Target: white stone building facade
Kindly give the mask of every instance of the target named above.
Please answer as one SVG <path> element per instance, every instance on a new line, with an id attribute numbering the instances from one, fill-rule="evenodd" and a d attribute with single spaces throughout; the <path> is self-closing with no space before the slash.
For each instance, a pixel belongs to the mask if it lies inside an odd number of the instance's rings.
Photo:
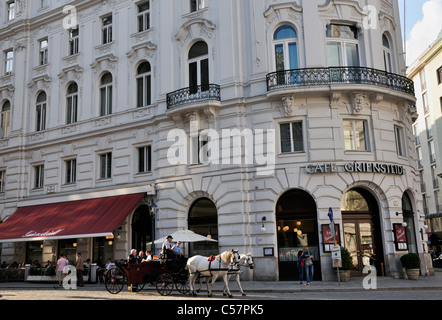
<path id="1" fill-rule="evenodd" d="M 398 277 L 401 271 L 399 257 L 407 250 L 421 254 L 423 275 L 431 274 L 426 244 L 420 232 L 424 224 L 412 125 L 416 116 L 413 84 L 405 78 L 398 7 L 396 0 L 200 1 L 32 1 L 6 1 L 1 9 L 0 46 L 3 53 L 0 100 L 5 121 L 0 142 L 0 166 L 3 190 L 0 196 L 0 211 L 4 229 L 17 210 L 42 204 L 70 202 L 125 194 L 146 193 L 144 198 L 113 231 L 114 239 L 88 237 L 9 242 L 3 239 L 1 260 L 20 261 L 42 256 L 42 261 L 53 260 L 64 249 L 69 255 L 77 250 L 92 259 L 125 258 L 132 247 L 145 250 L 154 230 L 154 239 L 188 228 L 217 239 L 217 245 L 193 245 L 186 248 L 192 253 L 210 254 L 234 248 L 254 254 L 256 269 L 245 277 L 257 280 L 293 279 L 297 251 L 308 246 L 314 252 L 316 279 L 334 280 L 327 228 L 329 207 L 333 210 L 341 245 L 350 248 L 354 256 L 355 275 L 361 275 L 365 265 L 374 264 L 380 273 Z M 214 146 L 219 146 L 220 156 L 233 151 L 209 134 L 215 132 L 221 136 L 223 128 L 253 135 L 244 138 L 240 156 L 216 163 Z M 407 242 L 396 239 L 394 231 L 405 219 L 407 223 Z M 186 151 L 184 163 L 173 163 L 171 150 Z M 184 141 L 173 134 L 186 132 Z M 260 130 L 264 130 L 264 140 L 260 142 Z M 150 211 L 152 200 L 158 208 Z"/>

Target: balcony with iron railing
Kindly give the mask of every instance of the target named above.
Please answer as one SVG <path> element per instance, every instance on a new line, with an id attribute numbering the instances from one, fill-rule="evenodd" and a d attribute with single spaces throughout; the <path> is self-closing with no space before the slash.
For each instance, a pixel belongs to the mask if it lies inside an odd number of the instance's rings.
<path id="1" fill-rule="evenodd" d="M 216 84 L 206 84 L 202 85 L 184 88 L 171 93 L 167 94 L 167 109 L 170 110 L 177 108 L 181 106 L 190 104 L 203 102 L 208 101 L 221 101 L 220 86 Z"/>
<path id="2" fill-rule="evenodd" d="M 414 100 L 415 90 L 413 81 L 403 76 L 371 68 L 363 67 L 325 67 L 323 68 L 314 68 L 296 69 L 273 72 L 267 75 L 267 87 L 268 93 L 275 92 L 279 90 L 287 91 L 288 89 L 292 89 L 319 86 L 342 85 L 366 85 L 386 88 L 413 96 Z"/>

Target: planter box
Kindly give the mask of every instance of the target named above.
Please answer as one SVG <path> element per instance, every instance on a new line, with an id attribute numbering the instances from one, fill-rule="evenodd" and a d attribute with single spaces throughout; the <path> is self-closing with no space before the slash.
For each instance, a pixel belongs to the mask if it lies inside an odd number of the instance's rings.
<path id="1" fill-rule="evenodd" d="M 339 270 L 340 281 L 343 282 L 348 282 L 350 279 L 351 270 Z"/>
<path id="2" fill-rule="evenodd" d="M 417 280 L 419 279 L 420 269 L 406 269 L 406 273 L 409 280 Z"/>

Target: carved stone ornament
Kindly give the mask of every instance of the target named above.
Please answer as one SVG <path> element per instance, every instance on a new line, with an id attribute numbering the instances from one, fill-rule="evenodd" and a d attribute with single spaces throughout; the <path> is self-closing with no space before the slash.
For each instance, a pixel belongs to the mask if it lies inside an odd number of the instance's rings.
<path id="1" fill-rule="evenodd" d="M 360 113 L 363 109 L 368 107 L 369 106 L 369 102 L 368 104 L 366 96 L 365 94 L 355 94 L 353 100 L 353 111 L 356 113 Z"/>
<path id="2" fill-rule="evenodd" d="M 285 116 L 293 116 L 295 112 L 294 100 L 293 97 L 284 97 L 282 100 L 283 105 L 283 109 Z"/>

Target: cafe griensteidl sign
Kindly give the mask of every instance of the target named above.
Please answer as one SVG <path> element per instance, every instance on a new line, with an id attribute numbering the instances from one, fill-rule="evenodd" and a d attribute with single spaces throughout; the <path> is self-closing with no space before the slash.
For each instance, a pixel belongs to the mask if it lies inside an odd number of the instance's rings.
<path id="1" fill-rule="evenodd" d="M 392 164 L 379 163 L 357 162 L 350 162 L 344 164 L 330 163 L 326 163 L 310 164 L 304 168 L 308 174 L 335 173 L 343 172 L 352 173 L 374 173 L 394 175 L 405 175 L 405 170 L 403 166 Z"/>

